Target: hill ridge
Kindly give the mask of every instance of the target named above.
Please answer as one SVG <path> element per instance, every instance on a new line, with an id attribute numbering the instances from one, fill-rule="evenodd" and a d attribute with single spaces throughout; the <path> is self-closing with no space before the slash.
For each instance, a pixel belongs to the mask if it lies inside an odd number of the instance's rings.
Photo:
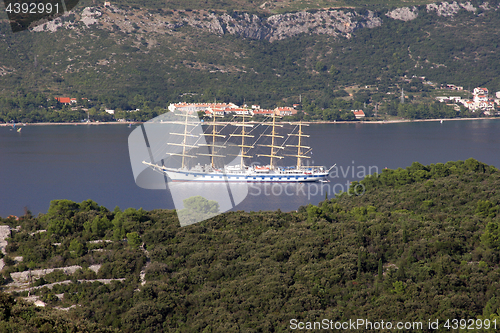
<path id="1" fill-rule="evenodd" d="M 114 6 L 104 6 L 86 7 L 78 11 L 67 13 L 61 17 L 33 28 L 34 32 L 42 32 L 46 31 L 55 32 L 59 29 L 69 29 L 78 30 L 78 22 L 82 23 L 81 27 L 88 28 L 92 26 L 113 31 L 113 25 L 117 26 L 119 31 L 127 33 L 171 33 L 176 29 L 186 26 L 199 29 L 214 34 L 221 35 L 228 34 L 251 39 L 266 40 L 271 42 L 293 37 L 302 34 L 322 34 L 331 36 L 351 38 L 353 32 L 359 29 L 380 27 L 383 23 L 383 19 L 389 18 L 394 20 L 409 21 L 418 18 L 419 12 L 435 13 L 441 17 L 452 17 L 457 15 L 461 10 L 476 14 L 479 9 L 486 11 L 500 9 L 500 5 L 491 7 L 488 2 L 481 3 L 478 7 L 474 7 L 470 2 L 452 3 L 444 1 L 420 6 L 402 7 L 377 13 L 373 11 L 348 8 L 311 10 L 272 15 L 267 18 L 245 12 L 220 13 L 204 10 L 152 11 Z"/>

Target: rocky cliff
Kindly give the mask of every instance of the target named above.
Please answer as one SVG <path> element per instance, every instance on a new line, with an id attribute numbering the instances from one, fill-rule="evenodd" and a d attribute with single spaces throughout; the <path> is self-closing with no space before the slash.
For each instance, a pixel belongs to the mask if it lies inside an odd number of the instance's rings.
<path id="1" fill-rule="evenodd" d="M 409 21 L 417 18 L 420 11 L 433 12 L 439 16 L 448 17 L 456 15 L 459 11 L 463 10 L 476 13 L 478 9 L 469 2 L 460 3 L 454 2 L 436 3 L 418 7 L 401 7 L 381 15 L 365 10 L 362 14 L 352 9 L 334 10 L 324 10 L 312 12 L 305 11 L 261 17 L 254 14 L 242 13 L 219 13 L 207 11 L 163 11 L 149 12 L 145 10 L 132 10 L 113 6 L 101 7 L 89 7 L 69 13 L 51 22 L 35 27 L 32 31 L 39 32 L 47 31 L 54 32 L 60 29 L 85 29 L 91 27 L 131 33 L 147 34 L 152 33 L 171 34 L 183 26 L 188 26 L 220 35 L 229 34 L 252 39 L 267 40 L 271 42 L 293 37 L 302 34 L 323 34 L 338 37 L 350 38 L 352 33 L 358 29 L 378 27 L 383 24 L 383 20 L 391 19 Z M 498 10 L 500 6 L 492 7 L 485 2 L 480 6 L 482 10 Z"/>
<path id="2" fill-rule="evenodd" d="M 112 6 L 108 7 L 87 7 L 79 12 L 69 13 L 62 17 L 34 28 L 35 32 L 49 31 L 54 32 L 60 29 L 75 29 L 93 27 L 114 30 L 118 30 L 129 33 L 133 32 L 146 33 L 154 32 L 161 33 L 171 33 L 182 26 L 188 26 L 204 30 L 218 35 L 231 34 L 246 38 L 274 41 L 289 38 L 303 33 L 350 37 L 352 32 L 361 28 L 372 28 L 382 25 L 382 20 L 369 10 L 366 14 L 359 14 L 353 11 L 341 10 L 330 10 L 311 12 L 302 12 L 274 15 L 267 18 L 262 18 L 254 14 L 240 13 L 231 16 L 226 13 L 221 14 L 205 12 L 173 12 L 169 15 L 157 13 L 148 13 L 144 11 L 130 11 Z M 75 19 L 70 19 L 71 14 Z"/>

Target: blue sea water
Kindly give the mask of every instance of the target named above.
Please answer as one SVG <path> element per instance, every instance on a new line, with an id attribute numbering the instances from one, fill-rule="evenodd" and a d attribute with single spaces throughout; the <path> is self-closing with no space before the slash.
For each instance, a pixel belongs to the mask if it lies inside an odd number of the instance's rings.
<path id="1" fill-rule="evenodd" d="M 115 125 L 85 126 L 64 125 L 52 126 L 25 126 L 19 134 L 8 127 L 0 127 L 0 216 L 22 215 L 25 207 L 35 214 L 46 212 L 52 199 L 67 199 L 79 202 L 90 199 L 112 210 L 116 205 L 123 209 L 130 207 L 147 209 L 174 208 L 170 192 L 163 190 L 148 190 L 139 188 L 134 181 L 128 153 L 128 136 L 133 129 L 124 124 Z M 426 164 L 473 158 L 500 168 L 500 120 L 464 120 L 459 121 L 370 124 L 366 123 L 352 124 L 314 124 L 304 129 L 311 135 L 306 144 L 314 148 L 310 160 L 313 165 L 336 165 L 327 184 L 291 185 L 251 185 L 246 199 L 233 209 L 246 211 L 273 210 L 291 211 L 309 203 L 316 204 L 325 198 L 325 194 L 332 196 L 334 192 L 347 189 L 348 183 L 375 171 L 380 171 L 384 168 L 403 168 L 415 161 Z"/>

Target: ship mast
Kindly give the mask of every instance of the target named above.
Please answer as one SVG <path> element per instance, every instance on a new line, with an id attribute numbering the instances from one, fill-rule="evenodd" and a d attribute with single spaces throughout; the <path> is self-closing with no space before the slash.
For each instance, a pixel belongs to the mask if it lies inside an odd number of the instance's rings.
<path id="1" fill-rule="evenodd" d="M 298 131 L 296 134 L 287 134 L 290 136 L 297 136 L 298 138 L 298 145 L 287 145 L 287 147 L 296 147 L 297 149 L 297 155 L 285 155 L 287 156 L 296 157 L 297 159 L 297 169 L 300 169 L 302 165 L 301 164 L 301 159 L 306 158 L 310 158 L 309 156 L 305 156 L 306 153 L 303 153 L 301 149 L 303 148 L 308 149 L 310 149 L 310 147 L 302 145 L 302 138 L 305 137 L 309 137 L 309 135 L 305 135 L 302 131 L 302 126 L 310 126 L 307 124 L 302 124 L 302 122 L 299 122 L 298 125 L 299 126 Z"/>
<path id="2" fill-rule="evenodd" d="M 252 156 L 245 155 L 245 148 L 254 148 L 254 146 L 251 146 L 245 145 L 245 137 L 254 137 L 253 135 L 249 135 L 245 133 L 245 126 L 253 126 L 251 125 L 245 125 L 245 118 L 249 118 L 252 116 L 242 114 L 240 115 L 236 115 L 242 117 L 242 124 L 235 124 L 236 126 L 240 126 L 242 127 L 241 134 L 230 134 L 230 136 L 241 137 L 241 145 L 237 146 L 241 148 L 240 154 L 238 155 L 232 155 L 235 156 L 239 156 L 241 157 L 241 161 L 240 166 L 242 170 L 244 167 L 244 159 L 245 157 L 250 158 L 254 157 Z"/>
<path id="3" fill-rule="evenodd" d="M 195 127 L 201 125 L 198 123 L 189 123 L 187 118 L 194 118 L 198 119 L 198 116 L 191 115 L 187 112 L 181 114 L 175 114 L 178 116 L 184 117 L 184 121 L 175 121 L 170 123 L 184 125 L 184 133 L 168 133 L 171 135 L 178 135 L 183 137 L 182 143 L 168 143 L 168 145 L 182 146 L 182 154 L 174 153 L 166 153 L 167 155 L 174 156 L 181 156 L 182 158 L 181 168 L 186 168 L 185 158 L 188 157 L 192 158 L 196 158 L 196 156 L 186 154 L 186 147 L 191 148 L 197 148 L 197 145 L 191 145 L 187 144 L 187 139 L 190 137 L 197 138 L 197 135 L 190 134 L 192 130 L 188 132 L 188 126 L 193 126 Z"/>
<path id="4" fill-rule="evenodd" d="M 213 113 L 212 116 L 212 133 L 210 134 L 205 134 L 205 136 L 209 136 L 213 138 L 212 139 L 211 144 L 200 144 L 200 146 L 204 146 L 211 147 L 211 153 L 209 154 L 198 153 L 197 155 L 206 156 L 210 156 L 211 158 L 211 164 L 212 168 L 215 168 L 214 157 L 226 157 L 223 155 L 218 155 L 213 152 L 215 152 L 215 148 L 226 148 L 226 146 L 222 145 L 216 145 L 215 143 L 215 139 L 216 137 L 220 137 L 225 138 L 226 136 L 220 134 L 220 131 L 217 131 L 216 126 L 216 117 L 224 117 L 222 116 L 218 116 Z"/>
<path id="5" fill-rule="evenodd" d="M 270 157 L 270 169 L 274 169 L 274 158 L 278 158 L 282 160 L 283 156 L 276 156 L 277 151 L 275 151 L 275 147 L 277 149 L 284 149 L 284 147 L 275 145 L 275 138 L 285 138 L 282 136 L 276 135 L 275 127 L 283 127 L 283 125 L 276 125 L 275 121 L 276 117 L 277 116 L 273 113 L 272 119 L 273 118 L 271 134 L 266 134 L 262 136 L 267 136 L 272 138 L 271 143 L 271 145 L 260 145 L 258 146 L 270 147 L 271 149 L 270 155 L 256 155 L 259 156 Z"/>

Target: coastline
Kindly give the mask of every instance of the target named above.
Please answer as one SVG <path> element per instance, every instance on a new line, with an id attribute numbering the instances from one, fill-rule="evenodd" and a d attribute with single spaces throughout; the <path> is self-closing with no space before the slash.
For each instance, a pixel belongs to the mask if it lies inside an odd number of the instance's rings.
<path id="1" fill-rule="evenodd" d="M 407 119 L 391 120 L 363 121 L 364 120 L 356 121 L 303 121 L 302 124 L 389 124 L 400 123 L 423 122 L 434 122 L 478 120 L 489 120 L 500 119 L 500 117 L 482 117 L 478 118 L 450 118 L 428 119 L 419 119 L 409 120 Z M 133 122 L 95 122 L 71 123 L 73 122 L 57 123 L 44 122 L 38 123 L 16 123 L 17 127 L 24 126 L 80 126 L 111 125 L 138 125 L 145 122 L 141 122 L 135 121 Z M 12 123 L 1 123 L 0 127 L 11 127 Z M 247 123 L 255 123 L 257 122 L 251 121 Z M 285 121 L 286 124 L 289 121 Z M 295 120 L 290 122 L 296 122 Z M 226 123 L 225 121 L 220 123 Z"/>
<path id="2" fill-rule="evenodd" d="M 85 122 L 77 123 L 67 122 L 61 123 L 41 122 L 39 123 L 16 123 L 17 128 L 18 127 L 29 126 L 52 126 L 50 125 L 59 126 L 63 125 L 70 126 L 72 125 L 77 126 L 83 126 L 90 125 L 88 126 L 103 125 L 127 125 L 131 124 L 132 125 L 141 124 L 144 122 L 88 122 L 90 123 Z M 2 123 L 4 124 L 0 124 L 0 127 L 12 127 L 12 123 Z"/>
<path id="3" fill-rule="evenodd" d="M 500 119 L 499 117 L 480 117 L 476 118 L 450 118 L 428 119 L 417 119 L 411 120 L 407 119 L 393 120 L 388 120 L 366 121 L 361 120 L 359 121 L 324 121 L 304 122 L 302 123 L 313 124 L 331 124 L 342 123 L 340 124 L 346 123 L 361 124 L 359 123 L 366 124 L 384 124 L 401 123 L 424 122 L 458 121 L 473 120 L 489 120 Z"/>

